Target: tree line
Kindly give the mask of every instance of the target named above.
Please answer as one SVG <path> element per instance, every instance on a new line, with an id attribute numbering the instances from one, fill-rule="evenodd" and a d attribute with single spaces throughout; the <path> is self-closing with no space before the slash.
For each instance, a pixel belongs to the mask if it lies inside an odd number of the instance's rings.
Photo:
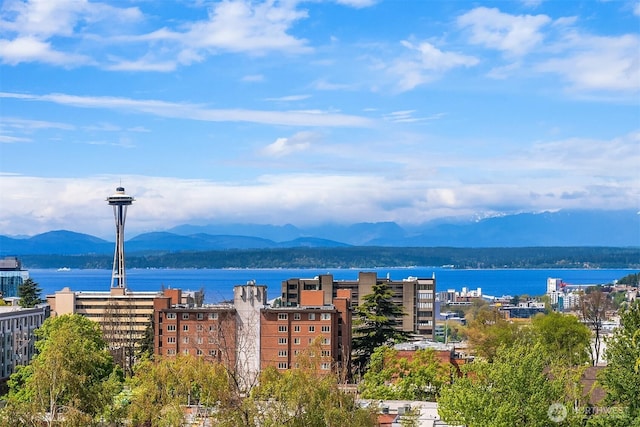
<path id="1" fill-rule="evenodd" d="M 344 248 L 290 248 L 191 252 L 127 253 L 127 264 L 128 268 L 350 268 L 416 266 L 451 266 L 455 268 L 640 268 L 640 248 L 584 247 L 534 247 L 510 248 L 402 247 L 348 247 Z M 109 269 L 112 265 L 112 257 L 105 255 L 25 255 L 20 258 L 28 268 L 57 268 L 62 265 L 72 268 L 91 269 Z"/>

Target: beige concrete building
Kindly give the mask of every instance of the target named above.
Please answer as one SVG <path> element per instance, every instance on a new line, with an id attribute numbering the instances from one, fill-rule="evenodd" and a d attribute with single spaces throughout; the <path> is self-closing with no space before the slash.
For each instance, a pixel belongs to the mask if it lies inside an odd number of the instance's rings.
<path id="1" fill-rule="evenodd" d="M 67 287 L 51 295 L 47 295 L 46 299 L 51 308 L 51 315 L 80 314 L 100 324 L 105 338 L 117 362 L 124 366 L 131 366 L 135 356 L 135 351 L 144 335 L 147 328 L 150 324 L 154 311 L 154 298 L 162 296 L 162 291 L 154 292 L 135 292 L 122 288 L 111 288 L 110 292 L 89 291 L 73 291 Z"/>
<path id="2" fill-rule="evenodd" d="M 377 277 L 377 272 L 360 272 L 357 280 L 335 280 L 331 274 L 321 275 L 311 278 L 292 278 L 282 282 L 282 306 L 295 306 L 299 304 L 301 292 L 305 290 L 324 290 L 324 304 L 330 304 L 337 295 L 338 290 L 346 289 L 351 291 L 351 304 L 353 308 L 360 304 L 364 296 L 372 293 L 374 284 L 386 284 L 391 290 L 393 294 L 393 302 L 402 307 L 406 315 L 397 320 L 399 329 L 434 338 L 435 312 L 435 303 L 436 282 L 435 277 L 427 278 L 410 277 L 400 281 Z"/>

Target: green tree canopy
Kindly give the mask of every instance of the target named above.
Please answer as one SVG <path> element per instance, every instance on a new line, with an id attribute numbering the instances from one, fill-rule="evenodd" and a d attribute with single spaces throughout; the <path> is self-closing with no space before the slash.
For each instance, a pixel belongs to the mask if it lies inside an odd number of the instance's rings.
<path id="1" fill-rule="evenodd" d="M 230 395 L 227 372 L 221 364 L 206 362 L 203 358 L 189 355 L 180 355 L 176 357 L 162 358 L 155 360 L 144 360 L 136 365 L 134 376 L 130 379 L 128 384 L 131 390 L 130 397 L 130 403 L 128 407 L 129 421 L 134 425 L 150 425 L 154 427 L 181 425 L 184 417 L 182 405 L 195 404 L 218 408 L 225 405 Z"/>
<path id="2" fill-rule="evenodd" d="M 35 345 L 38 353 L 32 360 L 30 365 L 20 367 L 10 378 L 7 406 L 3 411 L 9 418 L 0 419 L 8 425 L 28 425 L 39 424 L 44 418 L 51 424 L 55 423 L 62 413 L 67 421 L 77 419 L 81 423 L 88 424 L 107 409 L 113 398 L 121 389 L 122 376 L 107 349 L 98 324 L 82 316 L 73 314 L 49 318 L 36 332 L 37 340 Z"/>
<path id="3" fill-rule="evenodd" d="M 357 404 L 353 395 L 339 390 L 337 377 L 333 375 L 319 375 L 310 369 L 296 369 L 288 370 L 282 373 L 273 368 L 267 368 L 261 376 L 259 386 L 254 389 L 251 395 L 251 400 L 256 409 L 256 425 L 268 427 L 372 427 L 376 424 L 375 413 L 368 409 L 360 408 Z M 228 424 L 234 426 L 240 424 Z"/>
<path id="4" fill-rule="evenodd" d="M 30 308 L 34 307 L 38 304 L 44 302 L 40 297 L 42 291 L 39 287 L 37 283 L 30 278 L 28 278 L 18 287 L 19 305 L 24 308 Z"/>
<path id="5" fill-rule="evenodd" d="M 622 426 L 640 426 L 640 300 L 636 300 L 627 307 L 622 309 L 620 313 L 620 320 L 621 326 L 615 330 L 612 337 L 607 340 L 607 347 L 605 351 L 605 357 L 607 364 L 600 378 L 600 382 L 607 392 L 606 401 L 608 405 L 618 407 L 623 414 L 617 413 L 595 417 L 593 422 L 605 420 L 603 425 Z"/>
<path id="6" fill-rule="evenodd" d="M 353 359 L 356 368 L 364 373 L 370 357 L 376 349 L 382 345 L 405 341 L 409 338 L 410 334 L 398 328 L 398 322 L 405 314 L 402 308 L 393 302 L 393 292 L 384 282 L 373 286 L 373 292 L 362 297 L 362 302 L 355 308 L 353 327 L 353 343 L 352 347 Z"/>
<path id="7" fill-rule="evenodd" d="M 572 375 L 576 372 L 564 367 L 558 370 L 548 366 L 548 360 L 539 343 L 534 346 L 519 342 L 511 346 L 502 346 L 498 350 L 492 363 L 483 358 L 463 367 L 465 377 L 455 378 L 452 384 L 443 386 L 438 401 L 438 413 L 450 425 L 464 425 L 476 427 L 538 427 L 553 425 L 548 412 L 554 403 L 564 408 L 572 408 L 573 402 L 582 397 L 566 390 L 577 391 L 578 375 Z M 565 425 L 577 425 L 579 415 L 567 410 Z"/>
<path id="8" fill-rule="evenodd" d="M 409 357 L 400 357 L 398 351 L 385 345 L 376 349 L 371 357 L 369 367 L 360 385 L 361 396 L 366 399 L 414 400 L 434 401 L 442 385 L 450 381 L 451 367 L 442 363 L 437 357 L 433 349 L 418 349 Z"/>
<path id="9" fill-rule="evenodd" d="M 540 344 L 542 351 L 551 358 L 555 359 L 561 364 L 572 366 L 583 365 L 590 361 L 589 351 L 591 334 L 588 328 L 580 322 L 576 316 L 554 312 L 547 314 L 540 314 L 535 316 L 532 320 L 531 330 L 533 334 L 533 339 Z"/>
<path id="10" fill-rule="evenodd" d="M 490 307 L 485 304 L 473 305 L 467 315 L 468 321 L 467 326 L 464 331 L 470 346 L 477 356 L 492 361 L 496 354 L 499 347 L 504 346 L 511 346 L 522 334 L 518 325 L 504 319 L 498 312 L 497 307 Z"/>

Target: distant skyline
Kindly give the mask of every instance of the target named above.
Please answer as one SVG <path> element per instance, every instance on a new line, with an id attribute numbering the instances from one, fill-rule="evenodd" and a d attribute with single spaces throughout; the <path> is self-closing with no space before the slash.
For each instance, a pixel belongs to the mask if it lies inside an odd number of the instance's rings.
<path id="1" fill-rule="evenodd" d="M 479 218 L 498 215 L 564 209 L 640 209 L 640 1 L 597 1 L 440 1 L 408 0 L 159 1 L 5 0 L 0 6 L 0 235 L 32 235 L 59 228 L 108 238 L 114 234 L 113 215 L 105 200 L 121 184 L 136 201 L 128 211 L 127 236 L 183 224 L 246 223 L 307 226 L 319 224 L 394 221 L 400 224 L 417 224 L 445 217 Z"/>

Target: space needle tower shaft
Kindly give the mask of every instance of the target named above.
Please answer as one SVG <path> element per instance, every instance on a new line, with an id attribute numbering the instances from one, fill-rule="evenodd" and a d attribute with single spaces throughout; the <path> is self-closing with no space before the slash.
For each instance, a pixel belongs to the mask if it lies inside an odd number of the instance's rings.
<path id="1" fill-rule="evenodd" d="M 125 264 L 124 247 L 124 230 L 127 208 L 135 200 L 133 197 L 126 195 L 124 187 L 118 187 L 115 193 L 106 199 L 109 205 L 113 206 L 116 229 L 116 239 L 111 284 L 112 288 L 126 288 Z"/>

